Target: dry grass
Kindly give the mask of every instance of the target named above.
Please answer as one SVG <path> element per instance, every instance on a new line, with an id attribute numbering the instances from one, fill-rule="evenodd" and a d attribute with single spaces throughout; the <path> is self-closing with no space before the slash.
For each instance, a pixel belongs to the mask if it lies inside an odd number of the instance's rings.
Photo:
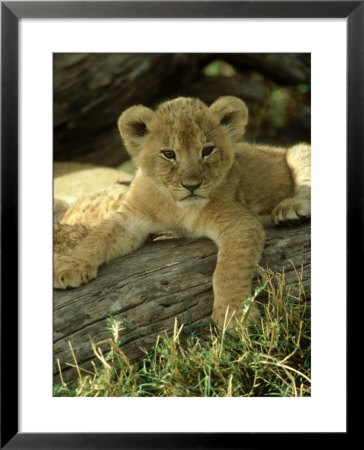
<path id="1" fill-rule="evenodd" d="M 267 293 L 268 303 L 261 305 L 263 313 L 260 323 L 248 326 L 244 316 L 232 326 L 227 322 L 221 331 L 211 324 L 207 326 L 203 337 L 191 334 L 187 340 L 181 338 L 183 325 L 179 325 L 176 318 L 172 336 L 159 336 L 154 347 L 142 360 L 132 365 L 118 345 L 119 339 L 120 323 L 114 319 L 110 319 L 109 324 L 112 337 L 107 341 L 111 350 L 106 354 L 102 354 L 99 343 L 91 343 L 98 364 L 93 364 L 93 373 L 85 371 L 79 367 L 74 353 L 74 366 L 78 374 L 78 385 L 68 385 L 63 382 L 54 388 L 54 395 L 59 396 L 242 396 L 290 396 L 301 397 L 310 395 L 310 304 L 306 300 L 299 273 L 297 271 L 296 295 L 292 295 L 286 281 L 284 273 L 274 273 L 260 268 L 261 287 L 247 303 L 247 307 L 263 289 Z"/>

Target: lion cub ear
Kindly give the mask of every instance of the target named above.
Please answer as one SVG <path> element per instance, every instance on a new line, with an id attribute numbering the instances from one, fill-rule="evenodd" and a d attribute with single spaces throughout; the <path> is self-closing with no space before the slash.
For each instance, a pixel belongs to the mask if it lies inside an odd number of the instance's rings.
<path id="1" fill-rule="evenodd" d="M 149 131 L 149 125 L 155 114 L 151 109 L 141 105 L 137 105 L 129 108 L 122 113 L 118 120 L 118 126 L 121 136 L 124 141 L 127 150 L 131 156 L 136 156 L 141 149 L 142 144 Z"/>
<path id="2" fill-rule="evenodd" d="M 216 100 L 210 107 L 210 111 L 217 116 L 219 124 L 224 127 L 226 131 L 233 140 L 237 142 L 241 140 L 244 134 L 246 125 L 248 121 L 248 110 L 246 104 L 239 98 L 231 96 L 224 96 Z"/>

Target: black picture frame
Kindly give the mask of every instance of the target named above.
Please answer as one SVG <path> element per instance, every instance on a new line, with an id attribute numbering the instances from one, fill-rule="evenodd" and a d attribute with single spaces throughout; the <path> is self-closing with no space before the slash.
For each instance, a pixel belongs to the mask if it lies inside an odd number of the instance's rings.
<path id="1" fill-rule="evenodd" d="M 100 1 L 88 2 L 6 1 L 1 3 L 1 380 L 1 448 L 18 449 L 86 449 L 197 448 L 259 448 L 263 439 L 272 442 L 273 436 L 269 434 L 213 433 L 153 433 L 79 433 L 75 434 L 18 433 L 18 328 L 14 320 L 18 315 L 18 87 L 18 32 L 19 20 L 23 18 L 249 18 L 345 18 L 347 22 L 347 272 L 347 301 L 356 296 L 357 283 L 362 279 L 363 224 L 364 208 L 363 192 L 364 106 L 364 1 L 181 1 L 136 1 L 114 2 Z M 281 448 L 291 442 L 294 446 L 304 444 L 309 435 L 303 435 L 297 443 L 297 438 L 289 435 L 279 437 Z M 340 433 L 334 437 L 337 444 L 349 436 L 350 426 L 347 433 Z M 320 439 L 316 433 L 315 444 Z"/>

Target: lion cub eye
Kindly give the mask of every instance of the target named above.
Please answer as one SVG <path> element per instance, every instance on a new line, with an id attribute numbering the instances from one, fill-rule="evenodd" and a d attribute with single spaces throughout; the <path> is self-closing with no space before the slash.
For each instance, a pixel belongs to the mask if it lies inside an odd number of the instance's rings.
<path id="1" fill-rule="evenodd" d="M 176 159 L 176 155 L 174 151 L 172 150 L 165 150 L 161 151 L 161 152 L 165 158 L 172 160 L 175 160 Z"/>
<path id="2" fill-rule="evenodd" d="M 207 146 L 205 147 L 204 147 L 202 151 L 202 155 L 203 157 L 207 157 L 207 156 L 211 155 L 212 151 L 214 150 L 214 146 Z"/>

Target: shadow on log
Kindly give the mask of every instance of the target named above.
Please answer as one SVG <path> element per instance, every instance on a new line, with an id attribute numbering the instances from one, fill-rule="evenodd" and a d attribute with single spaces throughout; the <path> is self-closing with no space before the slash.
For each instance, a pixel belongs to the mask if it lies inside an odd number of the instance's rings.
<path id="1" fill-rule="evenodd" d="M 283 145 L 291 145 L 300 141 L 310 141 L 310 54 L 257 53 L 237 54 L 207 53 L 173 54 L 169 53 L 127 54 L 91 53 L 87 54 L 67 53 L 55 53 L 53 60 L 54 102 L 53 108 L 54 138 L 54 160 L 59 161 L 74 161 L 114 167 L 126 160 L 128 156 L 122 144 L 116 123 L 119 116 L 126 108 L 139 103 L 153 108 L 162 101 L 180 96 L 194 96 L 209 104 L 224 95 L 234 95 L 243 99 L 248 105 L 250 118 L 246 137 L 251 141 Z"/>
<path id="2" fill-rule="evenodd" d="M 156 340 L 157 333 L 172 332 L 175 318 L 188 329 L 198 329 L 198 325 L 209 321 L 213 303 L 212 276 L 215 267 L 217 250 L 216 246 L 212 241 L 206 240 L 167 239 L 150 242 L 131 254 L 107 263 L 100 268 L 98 277 L 90 283 L 79 288 L 64 291 L 54 290 L 54 382 L 60 383 L 57 359 L 60 363 L 64 380 L 68 381 L 77 378 L 77 371 L 68 365 L 74 363 L 69 346 L 70 340 L 80 367 L 89 368 L 94 356 L 90 341 L 98 342 L 111 337 L 111 331 L 107 329 L 107 318 L 112 315 L 121 320 L 125 328 L 120 334 L 121 347 L 132 363 L 144 354 L 142 349 L 150 350 Z M 259 264 L 264 268 L 268 267 L 274 271 L 285 270 L 287 283 L 292 285 L 293 293 L 298 284 L 294 267 L 300 272 L 302 267 L 302 284 L 309 298 L 310 286 L 310 223 L 291 228 L 266 228 L 266 245 Z M 259 285 L 256 276 L 253 285 Z"/>

